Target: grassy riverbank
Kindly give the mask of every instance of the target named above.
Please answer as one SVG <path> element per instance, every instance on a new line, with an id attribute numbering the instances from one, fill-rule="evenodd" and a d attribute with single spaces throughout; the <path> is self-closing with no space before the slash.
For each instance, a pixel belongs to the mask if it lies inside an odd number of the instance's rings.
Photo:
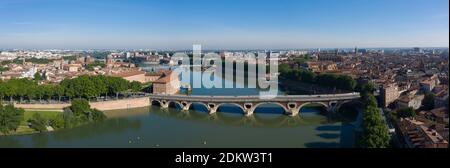
<path id="1" fill-rule="evenodd" d="M 33 129 L 28 126 L 28 120 L 32 118 L 32 117 L 35 113 L 39 113 L 42 117 L 48 120 L 55 118 L 57 115 L 61 113 L 62 112 L 54 111 L 33 111 L 29 110 L 31 111 L 25 111 L 24 113 L 24 117 L 20 124 L 20 125 L 16 131 L 13 131 L 8 134 L 9 135 L 23 135 L 37 133 L 39 132 Z M 0 135 L 3 135 L 1 132 Z"/>

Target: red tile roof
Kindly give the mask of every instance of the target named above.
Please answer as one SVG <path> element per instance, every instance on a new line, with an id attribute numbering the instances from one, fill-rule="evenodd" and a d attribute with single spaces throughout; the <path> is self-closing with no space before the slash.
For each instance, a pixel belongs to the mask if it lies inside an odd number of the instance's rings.
<path id="1" fill-rule="evenodd" d="M 147 72 L 141 71 L 125 71 L 127 72 L 116 73 L 118 74 L 114 74 L 111 76 L 118 77 L 128 77 L 132 76 L 145 74 Z"/>

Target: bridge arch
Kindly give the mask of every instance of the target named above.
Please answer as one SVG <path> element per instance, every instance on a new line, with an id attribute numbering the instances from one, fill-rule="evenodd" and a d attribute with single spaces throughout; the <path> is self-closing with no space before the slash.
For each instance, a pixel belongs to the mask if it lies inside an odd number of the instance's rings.
<path id="1" fill-rule="evenodd" d="M 338 112 L 344 104 L 345 105 L 346 105 L 350 103 L 357 103 L 355 101 L 351 100 L 345 100 L 347 101 L 340 102 L 337 104 L 336 109 Z"/>
<path id="2" fill-rule="evenodd" d="M 150 100 L 150 104 L 153 105 L 161 106 L 161 102 L 158 100 Z"/>
<path id="3" fill-rule="evenodd" d="M 243 105 L 236 103 L 221 103 L 217 105 L 218 111 L 223 112 L 219 109 L 221 109 L 221 107 L 223 107 L 227 105 L 231 105 L 233 107 L 237 107 L 241 109 L 243 114 L 244 112 L 245 114 L 245 110 L 243 106 Z"/>
<path id="4" fill-rule="evenodd" d="M 283 109 L 285 114 L 287 111 L 288 113 L 288 110 L 286 106 L 278 102 L 260 102 L 262 103 L 258 103 L 252 107 L 253 111 L 254 111 L 259 107 L 265 105 L 275 105 Z"/>
<path id="5" fill-rule="evenodd" d="M 183 107 L 181 103 L 177 101 L 169 101 L 168 104 L 169 107 L 172 108 L 181 109 Z"/>
<path id="6" fill-rule="evenodd" d="M 335 110 L 337 112 L 343 116 L 344 118 L 352 120 L 356 120 L 358 115 L 360 112 L 359 106 L 360 108 L 361 106 L 359 101 L 345 101 L 340 103 L 339 103 Z"/>
<path id="7" fill-rule="evenodd" d="M 329 104 L 328 104 L 324 102 L 308 102 L 301 104 L 298 109 L 299 109 L 300 114 L 302 109 L 303 108 L 309 105 L 319 104 L 320 105 L 325 109 L 323 110 L 328 110 L 329 108 Z"/>
<path id="8" fill-rule="evenodd" d="M 209 110 L 209 108 L 207 104 L 203 102 L 191 102 L 191 104 L 189 108 L 189 109 L 202 112 L 208 112 Z M 194 108 L 198 107 L 198 105 L 203 107 L 205 109 L 196 109 Z"/>

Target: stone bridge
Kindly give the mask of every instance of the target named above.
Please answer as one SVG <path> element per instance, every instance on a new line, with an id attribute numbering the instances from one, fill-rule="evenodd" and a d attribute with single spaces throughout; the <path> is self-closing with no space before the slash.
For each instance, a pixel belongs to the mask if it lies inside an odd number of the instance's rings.
<path id="1" fill-rule="evenodd" d="M 171 103 L 174 103 L 180 107 L 184 111 L 188 111 L 193 103 L 204 105 L 210 114 L 216 113 L 221 106 L 226 104 L 229 105 L 235 105 L 242 109 L 242 110 L 247 117 L 254 113 L 255 109 L 264 104 L 274 104 L 278 105 L 284 109 L 286 114 L 293 116 L 298 115 L 300 111 L 300 109 L 306 105 L 314 103 L 323 105 L 328 110 L 326 111 L 334 112 L 338 110 L 342 104 L 349 102 L 356 99 L 360 98 L 360 93 L 348 93 L 344 94 L 337 94 L 315 95 L 280 95 L 275 98 L 269 99 L 262 99 L 259 95 L 253 96 L 213 96 L 191 95 L 169 95 L 149 94 L 150 104 L 158 103 L 163 109 L 167 109 Z"/>

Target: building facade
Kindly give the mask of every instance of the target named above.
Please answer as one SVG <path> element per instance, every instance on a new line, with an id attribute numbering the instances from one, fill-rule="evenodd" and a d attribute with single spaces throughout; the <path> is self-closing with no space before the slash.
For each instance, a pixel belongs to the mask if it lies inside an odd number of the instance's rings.
<path id="1" fill-rule="evenodd" d="M 380 90 L 381 97 L 382 101 L 382 106 L 386 107 L 390 105 L 392 103 L 399 98 L 400 95 L 399 88 L 396 83 L 390 83 L 392 84 L 387 84 L 383 85 L 381 89 Z"/>
<path id="2" fill-rule="evenodd" d="M 180 82 L 178 74 L 174 74 L 176 73 L 172 71 L 167 71 L 169 72 L 164 72 L 162 76 L 157 80 L 153 82 L 153 93 L 156 94 L 175 94 L 179 92 L 180 88 Z"/>

